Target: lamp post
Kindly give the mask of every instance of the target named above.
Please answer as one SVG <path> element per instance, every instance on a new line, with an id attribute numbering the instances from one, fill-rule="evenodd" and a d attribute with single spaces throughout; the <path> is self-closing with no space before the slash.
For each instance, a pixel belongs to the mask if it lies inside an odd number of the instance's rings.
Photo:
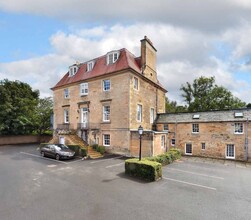
<path id="1" fill-rule="evenodd" d="M 139 154 L 139 162 L 141 159 L 141 148 L 142 144 L 141 146 L 142 142 L 142 137 L 143 131 L 143 127 L 140 125 L 138 129 L 139 137 L 140 141 Z"/>

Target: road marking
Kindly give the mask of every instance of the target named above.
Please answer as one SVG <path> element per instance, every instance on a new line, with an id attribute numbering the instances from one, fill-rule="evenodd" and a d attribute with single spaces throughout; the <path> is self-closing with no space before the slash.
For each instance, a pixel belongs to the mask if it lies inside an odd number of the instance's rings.
<path id="1" fill-rule="evenodd" d="M 203 188 L 213 190 L 218 190 L 215 188 L 206 186 L 192 183 L 184 181 L 174 179 L 163 177 L 162 176 L 163 179 L 172 181 L 181 183 L 194 186 Z"/>
<path id="2" fill-rule="evenodd" d="M 120 157 L 116 157 L 107 159 L 97 160 L 89 163 L 91 163 L 92 164 L 102 162 L 111 160 L 116 159 L 122 158 L 124 156 L 118 156 Z"/>
<path id="3" fill-rule="evenodd" d="M 51 161 L 60 163 L 67 164 L 66 162 L 56 160 L 49 158 L 44 157 L 34 154 L 32 154 L 24 152 L 20 152 L 20 154 L 23 154 L 35 157 L 42 159 Z"/>
<path id="4" fill-rule="evenodd" d="M 180 169 L 171 168 L 167 168 L 167 170 L 172 170 L 181 172 L 186 173 L 187 173 L 200 176 L 208 177 L 218 179 L 224 180 L 224 178 L 222 177 L 214 176 L 203 174 L 193 172 L 189 171 L 180 170 Z"/>
<path id="5" fill-rule="evenodd" d="M 109 168 L 122 165 L 123 164 L 125 164 L 125 162 L 121 163 L 115 164 L 114 165 L 106 166 L 106 168 Z"/>

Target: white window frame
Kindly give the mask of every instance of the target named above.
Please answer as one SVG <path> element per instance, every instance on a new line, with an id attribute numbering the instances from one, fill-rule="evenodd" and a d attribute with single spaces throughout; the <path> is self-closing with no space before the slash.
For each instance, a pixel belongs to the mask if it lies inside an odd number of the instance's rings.
<path id="1" fill-rule="evenodd" d="M 80 86 L 80 95 L 88 95 L 89 90 L 88 85 L 88 83 L 81 83 Z"/>
<path id="2" fill-rule="evenodd" d="M 139 89 L 139 79 L 136 77 L 134 77 L 133 80 L 133 85 L 134 89 L 138 91 Z"/>
<path id="3" fill-rule="evenodd" d="M 163 124 L 163 131 L 168 131 L 169 129 L 169 128 L 168 124 Z M 167 126 L 167 130 L 166 127 L 165 126 Z"/>
<path id="4" fill-rule="evenodd" d="M 93 61 L 89 61 L 87 64 L 87 72 L 91 71 L 93 69 L 95 62 Z"/>
<path id="5" fill-rule="evenodd" d="M 78 70 L 78 67 L 74 65 L 75 66 L 70 66 L 69 69 L 69 75 L 70 77 L 75 75 Z"/>
<path id="6" fill-rule="evenodd" d="M 185 143 L 185 154 L 188 155 L 192 155 L 192 151 L 193 151 L 192 147 L 192 143 Z M 187 152 L 187 145 L 191 145 L 191 153 L 189 152 Z"/>
<path id="7" fill-rule="evenodd" d="M 227 144 L 226 149 L 226 158 L 229 159 L 235 159 L 235 145 L 233 144 Z M 233 149 L 230 150 L 229 148 L 231 147 L 232 148 L 233 146 Z M 233 152 L 233 156 L 232 154 Z M 230 154 L 232 155 L 229 155 Z"/>
<path id="8" fill-rule="evenodd" d="M 110 109 L 111 111 L 110 105 L 104 105 L 103 108 L 103 122 L 110 122 Z"/>
<path id="9" fill-rule="evenodd" d="M 138 122 L 142 122 L 142 105 L 138 104 L 137 107 L 137 120 Z"/>
<path id="10" fill-rule="evenodd" d="M 69 93 L 69 89 L 67 88 L 65 89 L 64 90 L 64 97 L 65 99 L 69 99 L 70 95 Z"/>
<path id="11" fill-rule="evenodd" d="M 201 143 L 201 148 L 202 150 L 206 150 L 206 143 L 204 142 Z"/>
<path id="12" fill-rule="evenodd" d="M 242 122 L 237 122 L 239 123 L 235 123 L 234 132 L 236 134 L 243 134 L 244 132 L 244 127 Z"/>
<path id="13" fill-rule="evenodd" d="M 154 108 L 150 108 L 150 123 L 152 124 L 154 121 L 154 117 L 155 113 Z"/>
<path id="14" fill-rule="evenodd" d="M 165 146 L 165 135 L 161 135 L 161 147 L 164 148 Z"/>
<path id="15" fill-rule="evenodd" d="M 176 142 L 176 140 L 177 139 L 173 138 L 171 140 L 171 146 L 175 146 Z"/>
<path id="16" fill-rule="evenodd" d="M 103 91 L 110 91 L 111 87 L 111 83 L 110 79 L 106 79 L 102 81 L 103 87 Z M 109 84 L 105 84 L 108 83 L 109 82 Z M 109 85 L 109 86 L 108 87 L 108 85 Z"/>
<path id="17" fill-rule="evenodd" d="M 111 141 L 110 134 L 103 134 L 103 146 L 110 146 Z"/>
<path id="18" fill-rule="evenodd" d="M 193 125 L 192 123 L 192 133 L 199 133 L 199 124 L 198 123 L 194 123 Z"/>
<path id="19" fill-rule="evenodd" d="M 69 110 L 68 109 L 64 109 L 64 123 L 68 124 L 69 122 Z"/>
<path id="20" fill-rule="evenodd" d="M 118 59 L 119 57 L 119 51 L 111 51 L 113 52 L 109 52 L 107 55 L 107 65 L 115 63 Z"/>

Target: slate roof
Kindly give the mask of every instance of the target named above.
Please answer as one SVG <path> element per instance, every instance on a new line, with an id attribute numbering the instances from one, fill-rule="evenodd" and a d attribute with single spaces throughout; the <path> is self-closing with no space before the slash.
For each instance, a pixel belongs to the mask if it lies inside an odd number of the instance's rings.
<path id="1" fill-rule="evenodd" d="M 158 114 L 156 122 L 157 124 L 170 123 L 186 123 L 207 122 L 221 122 L 242 121 L 246 121 L 248 117 L 249 122 L 251 119 L 251 108 L 244 108 L 240 109 L 224 110 L 203 112 L 183 113 L 166 113 Z M 236 118 L 235 113 L 242 113 L 244 117 L 237 116 Z M 198 117 L 199 114 L 199 119 Z"/>
<path id="2" fill-rule="evenodd" d="M 140 65 L 141 61 L 141 57 L 136 57 L 126 49 L 124 48 L 120 50 L 119 49 L 120 54 L 118 59 L 115 63 L 107 65 L 106 55 L 93 59 L 95 61 L 95 65 L 91 71 L 87 72 L 87 62 L 79 64 L 79 68 L 77 72 L 74 76 L 69 77 L 69 72 L 66 73 L 63 77 L 52 89 L 53 90 L 60 87 L 74 83 L 83 81 L 100 76 L 108 75 L 108 74 L 124 70 L 129 69 L 129 68 L 141 74 L 141 67 Z M 165 90 L 163 86 L 158 82 L 157 83 L 158 86 Z"/>

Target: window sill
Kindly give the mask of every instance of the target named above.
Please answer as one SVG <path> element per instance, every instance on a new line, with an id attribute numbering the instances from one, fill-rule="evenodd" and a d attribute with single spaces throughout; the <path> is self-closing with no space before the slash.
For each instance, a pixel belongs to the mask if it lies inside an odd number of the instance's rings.
<path id="1" fill-rule="evenodd" d="M 111 121 L 102 121 L 101 124 L 111 124 Z"/>
<path id="2" fill-rule="evenodd" d="M 85 97 L 89 94 L 80 94 L 81 97 Z"/>

